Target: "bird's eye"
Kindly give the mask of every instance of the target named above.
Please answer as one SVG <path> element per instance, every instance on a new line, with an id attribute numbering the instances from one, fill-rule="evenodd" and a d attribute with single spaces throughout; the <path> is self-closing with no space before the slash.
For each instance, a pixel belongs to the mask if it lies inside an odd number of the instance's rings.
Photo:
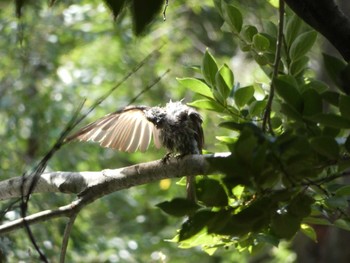
<path id="1" fill-rule="evenodd" d="M 178 118 L 180 121 L 184 121 L 187 120 L 188 116 L 188 114 L 186 113 L 181 113 L 178 117 Z"/>

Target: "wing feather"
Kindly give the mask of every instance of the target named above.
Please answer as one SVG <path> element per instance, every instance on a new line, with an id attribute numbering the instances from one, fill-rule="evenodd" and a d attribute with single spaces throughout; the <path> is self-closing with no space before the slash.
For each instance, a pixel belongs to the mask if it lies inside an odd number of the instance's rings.
<path id="1" fill-rule="evenodd" d="M 132 152 L 139 150 L 143 152 L 148 149 L 152 136 L 157 149 L 162 145 L 159 138 L 159 132 L 153 123 L 147 120 L 144 111 L 150 108 L 146 107 L 142 107 L 130 106 L 121 111 L 109 114 L 94 122 L 89 124 L 70 137 L 68 137 L 66 141 L 76 140 L 83 141 L 89 141 L 98 142 L 103 147 L 117 149 L 121 151 Z"/>

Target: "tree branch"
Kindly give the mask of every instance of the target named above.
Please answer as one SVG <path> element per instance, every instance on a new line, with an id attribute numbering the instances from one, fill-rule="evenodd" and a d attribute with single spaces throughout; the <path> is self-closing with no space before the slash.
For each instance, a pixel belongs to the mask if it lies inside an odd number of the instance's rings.
<path id="1" fill-rule="evenodd" d="M 0 226 L 0 235 L 10 232 L 19 228 L 23 227 L 24 223 L 31 224 L 59 217 L 68 217 L 70 218 L 84 207 L 97 199 L 114 192 L 120 190 L 169 178 L 178 178 L 186 176 L 205 175 L 209 174 L 213 172 L 209 162 L 211 159 L 223 157 L 227 157 L 230 153 L 221 153 L 209 155 L 188 155 L 181 159 L 174 158 L 169 160 L 168 164 L 163 164 L 160 160 L 138 164 L 132 166 L 116 169 L 109 169 L 96 172 L 57 172 L 45 173 L 41 175 L 36 186 L 32 193 L 57 192 L 73 194 L 78 194 L 78 199 L 67 205 L 60 207 L 55 210 L 42 211 L 7 223 Z M 22 177 L 18 177 L 0 182 L 0 200 L 8 199 L 18 197 L 21 195 L 20 187 L 23 181 Z M 28 180 L 25 179 L 24 188 L 29 186 Z"/>
<path id="2" fill-rule="evenodd" d="M 307 23 L 320 33 L 327 38 L 343 57 L 346 61 L 350 62 L 350 20 L 338 7 L 334 0 L 284 0 L 294 12 Z"/>

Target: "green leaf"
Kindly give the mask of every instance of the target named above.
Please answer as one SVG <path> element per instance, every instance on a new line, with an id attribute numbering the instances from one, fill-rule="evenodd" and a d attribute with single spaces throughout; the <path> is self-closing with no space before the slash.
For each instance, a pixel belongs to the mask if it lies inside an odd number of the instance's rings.
<path id="1" fill-rule="evenodd" d="M 344 129 L 349 129 L 350 127 L 350 120 L 338 115 L 327 113 L 329 114 L 318 114 L 308 117 L 304 117 L 311 121 L 327 126 L 335 128 Z"/>
<path id="2" fill-rule="evenodd" d="M 348 206 L 348 200 L 347 196 L 331 196 L 325 200 L 325 205 L 331 208 L 339 209 L 346 209 Z"/>
<path id="3" fill-rule="evenodd" d="M 301 114 L 298 112 L 292 107 L 289 104 L 283 103 L 281 105 L 281 112 L 287 116 L 288 117 L 296 121 L 301 122 L 303 121 Z"/>
<path id="4" fill-rule="evenodd" d="M 164 4 L 164 0 L 154 0 L 150 1 L 138 0 L 133 0 L 131 6 L 133 22 L 134 30 L 137 36 L 144 32 L 145 28 L 150 24 L 155 16 L 155 15 L 159 14 Z"/>
<path id="5" fill-rule="evenodd" d="M 343 116 L 345 118 L 350 119 L 350 96 L 342 95 L 340 96 L 339 105 L 339 109 L 342 117 Z"/>
<path id="6" fill-rule="evenodd" d="M 348 153 L 350 153 L 350 135 L 349 135 L 346 140 L 344 145 L 346 150 L 347 150 Z"/>
<path id="7" fill-rule="evenodd" d="M 234 100 L 236 105 L 240 108 L 241 108 L 250 102 L 254 95 L 254 90 L 255 92 L 254 86 L 246 86 L 248 87 L 243 87 L 236 90 L 234 94 Z"/>
<path id="8" fill-rule="evenodd" d="M 344 186 L 343 186 L 336 190 L 335 193 L 336 196 L 350 196 L 350 185 L 346 185 Z"/>
<path id="9" fill-rule="evenodd" d="M 301 193 L 294 197 L 293 199 L 290 203 L 287 208 L 288 209 L 288 213 L 296 217 L 301 219 L 305 217 L 310 215 L 311 211 L 311 206 L 315 201 L 313 198 L 308 195 L 304 194 L 306 193 Z"/>
<path id="10" fill-rule="evenodd" d="M 238 33 L 241 31 L 243 23 L 243 18 L 241 13 L 238 8 L 230 4 L 226 4 L 223 0 L 222 2 L 222 6 L 223 16 L 224 19 L 230 27 L 233 33 Z"/>
<path id="11" fill-rule="evenodd" d="M 340 148 L 337 142 L 333 137 L 325 136 L 321 136 L 310 139 L 310 143 L 311 147 L 318 153 L 330 159 L 335 159 L 339 158 Z"/>
<path id="12" fill-rule="evenodd" d="M 286 76 L 282 76 L 275 79 L 274 82 L 277 94 L 289 105 L 293 108 L 298 112 L 301 112 L 303 104 L 302 98 L 296 86 L 295 87 L 294 79 Z"/>
<path id="13" fill-rule="evenodd" d="M 202 64 L 202 68 L 201 66 L 202 71 L 202 75 L 203 75 L 206 82 L 212 87 L 215 85 L 215 77 L 218 70 L 218 67 L 214 58 L 211 53 L 207 50 L 206 51 L 203 57 Z"/>
<path id="14" fill-rule="evenodd" d="M 317 33 L 314 31 L 309 31 L 299 35 L 292 44 L 290 48 L 289 54 L 292 61 L 295 61 L 299 59 L 307 53 L 312 47 L 315 42 L 317 37 Z"/>
<path id="15" fill-rule="evenodd" d="M 281 238 L 284 238 L 289 239 L 293 237 L 300 228 L 300 220 L 297 218 L 287 213 L 285 214 L 276 214 L 272 217 L 271 228 L 272 232 L 277 236 Z"/>
<path id="16" fill-rule="evenodd" d="M 225 111 L 225 107 L 220 104 L 217 102 L 213 100 L 208 99 L 204 99 L 200 100 L 197 100 L 187 104 L 196 108 L 199 108 L 213 111 L 221 113 Z"/>
<path id="17" fill-rule="evenodd" d="M 264 111 L 266 107 L 267 101 L 265 100 L 261 100 L 263 101 L 256 101 L 252 102 L 249 106 L 249 114 L 252 116 L 260 117 L 262 116 Z"/>
<path id="18" fill-rule="evenodd" d="M 125 0 L 117 0 L 119 1 L 111 0 L 103 0 L 108 8 L 112 11 L 113 17 L 115 19 L 117 18 L 123 8 L 124 8 L 125 4 Z"/>
<path id="19" fill-rule="evenodd" d="M 253 56 L 256 62 L 261 66 L 267 65 L 269 61 L 268 62 L 268 57 L 264 54 L 259 53 L 255 53 Z"/>
<path id="20" fill-rule="evenodd" d="M 314 115 L 322 112 L 323 107 L 322 100 L 321 96 L 313 89 L 308 89 L 302 94 L 303 102 L 303 115 L 306 116 Z"/>
<path id="21" fill-rule="evenodd" d="M 243 38 L 246 42 L 251 43 L 253 40 L 254 34 L 255 36 L 258 32 L 257 28 L 255 26 L 249 25 L 244 25 L 241 34 Z"/>
<path id="22" fill-rule="evenodd" d="M 265 51 L 269 48 L 270 44 L 269 40 L 264 36 L 261 34 L 255 34 L 253 38 L 253 45 L 257 51 Z"/>
<path id="23" fill-rule="evenodd" d="M 338 107 L 340 98 L 340 94 L 338 92 L 330 91 L 326 91 L 322 93 L 321 94 L 322 98 L 329 103 L 333 105 Z"/>
<path id="24" fill-rule="evenodd" d="M 345 230 L 350 231 L 350 222 L 348 220 L 342 219 L 337 219 L 334 223 L 334 225 L 340 228 Z"/>
<path id="25" fill-rule="evenodd" d="M 191 201 L 187 199 L 181 198 L 175 198 L 174 200 L 168 201 L 163 202 L 156 205 L 158 207 L 166 213 L 171 215 L 173 216 L 180 217 L 185 216 L 189 214 L 191 214 L 199 208 L 199 206 Z"/>
<path id="26" fill-rule="evenodd" d="M 179 235 L 179 241 L 182 241 L 188 239 L 196 234 L 202 230 L 215 215 L 215 213 L 207 210 L 203 210 L 197 212 L 191 217 L 186 221 L 185 221 L 181 227 L 181 229 Z"/>
<path id="27" fill-rule="evenodd" d="M 213 95 L 211 89 L 203 82 L 197 79 L 193 78 L 177 78 L 177 81 L 183 86 L 187 88 L 188 88 L 194 92 L 206 97 L 209 98 L 213 99 Z"/>
<path id="28" fill-rule="evenodd" d="M 343 86 L 342 85 L 340 78 L 340 76 L 342 72 L 346 67 L 346 62 L 333 56 L 323 53 L 323 58 L 325 67 L 329 77 L 330 77 L 333 82 L 334 83 L 339 87 Z"/>
<path id="29" fill-rule="evenodd" d="M 257 146 L 258 141 L 252 130 L 247 127 L 245 127 L 241 132 L 240 136 L 235 145 L 235 152 L 238 158 L 243 161 L 247 164 L 250 164 L 252 160 L 254 151 Z"/>
<path id="30" fill-rule="evenodd" d="M 290 47 L 292 43 L 296 38 L 298 35 L 299 34 L 302 23 L 302 20 L 296 15 L 291 15 L 293 16 L 289 17 L 288 18 L 285 29 L 285 36 L 287 44 L 287 47 Z"/>
<path id="31" fill-rule="evenodd" d="M 306 69 L 309 61 L 309 58 L 306 56 L 302 56 L 301 58 L 295 61 L 292 61 L 292 63 L 290 65 L 289 71 L 292 76 L 296 76 L 302 72 L 302 71 Z"/>
<path id="32" fill-rule="evenodd" d="M 314 228 L 309 225 L 305 224 L 301 224 L 301 232 L 311 239 L 312 241 L 317 242 L 317 235 L 314 229 Z"/>
<path id="33" fill-rule="evenodd" d="M 233 87 L 234 80 L 234 76 L 230 68 L 229 68 L 226 64 L 222 66 L 216 74 L 215 78 L 216 84 L 216 88 L 224 100 L 226 100 L 230 93 Z"/>
<path id="34" fill-rule="evenodd" d="M 199 201 L 204 203 L 207 206 L 212 207 L 216 207 L 227 206 L 228 204 L 228 198 L 226 193 L 223 187 L 220 183 L 219 181 L 212 179 L 203 179 L 196 183 L 196 190 L 197 197 Z"/>

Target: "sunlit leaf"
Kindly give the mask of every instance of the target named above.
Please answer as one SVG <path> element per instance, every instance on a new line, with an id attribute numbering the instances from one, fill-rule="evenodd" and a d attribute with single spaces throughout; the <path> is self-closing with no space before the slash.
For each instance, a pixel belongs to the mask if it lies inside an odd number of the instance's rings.
<path id="1" fill-rule="evenodd" d="M 226 65 L 222 66 L 216 74 L 215 78 L 216 88 L 221 95 L 224 100 L 228 97 L 233 87 L 234 79 L 233 73 L 229 67 L 225 64 Z"/>
<path id="2" fill-rule="evenodd" d="M 253 86 L 248 86 L 246 87 L 242 87 L 235 91 L 234 96 L 235 104 L 240 108 L 244 106 L 253 98 L 255 89 L 254 88 Z"/>
<path id="3" fill-rule="evenodd" d="M 217 102 L 213 100 L 205 99 L 201 100 L 197 100 L 187 104 L 189 105 L 198 108 L 215 111 L 221 113 L 225 111 L 225 107 L 220 104 Z"/>
<path id="4" fill-rule="evenodd" d="M 194 92 L 206 97 L 211 98 L 213 98 L 213 95 L 211 89 L 203 82 L 197 79 L 193 78 L 177 78 L 177 81 L 183 86 L 187 88 L 188 88 Z"/>
<path id="5" fill-rule="evenodd" d="M 218 67 L 214 58 L 211 53 L 210 53 L 207 49 L 203 57 L 202 64 L 202 68 L 201 66 L 203 76 L 206 82 L 212 87 L 214 87 L 215 83 L 215 77 L 217 73 L 218 69 Z"/>

